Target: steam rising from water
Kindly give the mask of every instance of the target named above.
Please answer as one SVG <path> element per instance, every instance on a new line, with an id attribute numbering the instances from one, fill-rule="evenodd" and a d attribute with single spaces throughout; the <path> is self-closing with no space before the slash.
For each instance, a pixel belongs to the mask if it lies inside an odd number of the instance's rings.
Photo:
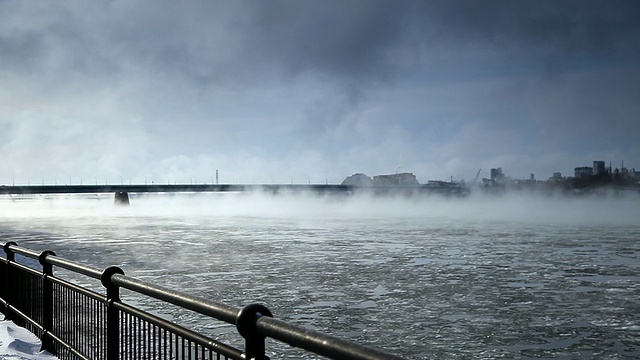
<path id="1" fill-rule="evenodd" d="M 112 194 L 15 197 L 0 196 L 0 218 L 28 218 L 125 217 L 246 217 L 285 218 L 305 220 L 342 219 L 398 219 L 415 218 L 440 220 L 444 219 L 451 220 L 512 222 L 589 225 L 605 224 L 622 225 L 635 225 L 640 208 L 640 199 L 636 196 L 627 197 L 581 198 L 546 197 L 518 194 L 499 196 L 474 195 L 466 198 L 446 198 L 438 196 L 375 196 L 368 194 L 345 195 L 341 194 L 320 195 L 309 193 L 283 193 L 275 195 L 267 193 L 252 192 L 246 193 L 149 194 L 131 194 L 131 207 L 114 207 Z"/>

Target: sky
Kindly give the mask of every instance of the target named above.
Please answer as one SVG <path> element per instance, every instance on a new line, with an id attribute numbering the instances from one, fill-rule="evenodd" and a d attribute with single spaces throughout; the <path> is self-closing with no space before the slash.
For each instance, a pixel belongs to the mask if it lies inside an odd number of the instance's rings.
<path id="1" fill-rule="evenodd" d="M 353 173 L 373 175 L 412 171 L 423 184 L 430 180 L 473 180 L 480 169 L 480 178 L 489 176 L 490 169 L 499 167 L 512 178 L 548 179 L 555 171 L 571 177 L 575 166 L 590 166 L 595 159 L 640 170 L 640 4 L 637 0 L 471 1 L 352 0 L 344 1 L 179 1 L 34 1 L 0 0 L 0 184 L 212 183 L 218 170 L 220 183 L 338 183 Z"/>

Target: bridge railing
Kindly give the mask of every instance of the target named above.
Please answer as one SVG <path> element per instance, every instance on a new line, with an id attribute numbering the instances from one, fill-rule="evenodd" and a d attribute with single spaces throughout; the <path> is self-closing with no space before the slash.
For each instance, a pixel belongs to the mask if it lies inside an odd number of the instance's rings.
<path id="1" fill-rule="evenodd" d="M 395 355 L 273 318 L 268 308 L 260 304 L 250 304 L 242 308 L 237 308 L 218 302 L 190 295 L 127 276 L 119 267 L 111 267 L 101 270 L 59 257 L 52 251 L 39 252 L 19 246 L 14 242 L 1 243 L 7 258 L 0 258 L 0 311 L 9 319 L 33 332 L 42 340 L 42 348 L 64 359 L 266 359 L 265 339 L 270 338 L 331 359 L 402 359 Z M 205 335 L 151 313 L 154 309 L 142 309 L 121 299 L 121 289 L 125 289 L 139 296 L 156 299 L 235 326 L 245 343 L 237 347 L 215 340 Z M 54 266 L 81 276 L 100 280 L 100 290 L 90 289 L 54 275 Z M 16 255 L 37 260 L 41 270 L 24 264 L 28 261 L 16 261 Z"/>

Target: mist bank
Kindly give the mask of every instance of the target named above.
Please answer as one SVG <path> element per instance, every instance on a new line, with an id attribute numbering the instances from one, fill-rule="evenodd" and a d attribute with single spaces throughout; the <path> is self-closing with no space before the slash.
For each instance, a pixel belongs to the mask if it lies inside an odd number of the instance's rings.
<path id="1" fill-rule="evenodd" d="M 459 221 L 524 222 L 553 224 L 558 223 L 582 225 L 607 224 L 636 226 L 640 206 L 640 196 L 621 196 L 614 194 L 600 194 L 596 196 L 542 196 L 521 192 L 507 192 L 497 195 L 488 193 L 474 192 L 465 197 L 426 196 L 381 196 L 366 192 L 350 194 L 338 194 L 239 192 L 231 193 L 130 194 L 132 204 L 127 207 L 114 206 L 112 194 L 0 196 L 0 220 L 10 220 L 14 218 L 59 218 L 63 221 L 69 221 L 75 218 L 128 217 L 163 217 L 181 219 L 209 217 L 211 221 L 223 221 L 231 217 L 272 218 L 311 221 L 321 221 L 325 219 L 362 220 L 370 219 L 396 221 L 407 219 L 421 219 L 426 222 L 444 220 Z"/>

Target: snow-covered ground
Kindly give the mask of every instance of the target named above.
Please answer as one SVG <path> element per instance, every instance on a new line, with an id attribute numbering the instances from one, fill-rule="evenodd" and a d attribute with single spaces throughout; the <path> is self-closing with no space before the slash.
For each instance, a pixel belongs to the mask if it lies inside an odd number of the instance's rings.
<path id="1" fill-rule="evenodd" d="M 0 360 L 20 360 L 43 359 L 50 360 L 58 358 L 46 351 L 40 351 L 41 342 L 35 335 L 24 328 L 18 326 L 11 321 L 5 320 L 0 320 Z"/>

